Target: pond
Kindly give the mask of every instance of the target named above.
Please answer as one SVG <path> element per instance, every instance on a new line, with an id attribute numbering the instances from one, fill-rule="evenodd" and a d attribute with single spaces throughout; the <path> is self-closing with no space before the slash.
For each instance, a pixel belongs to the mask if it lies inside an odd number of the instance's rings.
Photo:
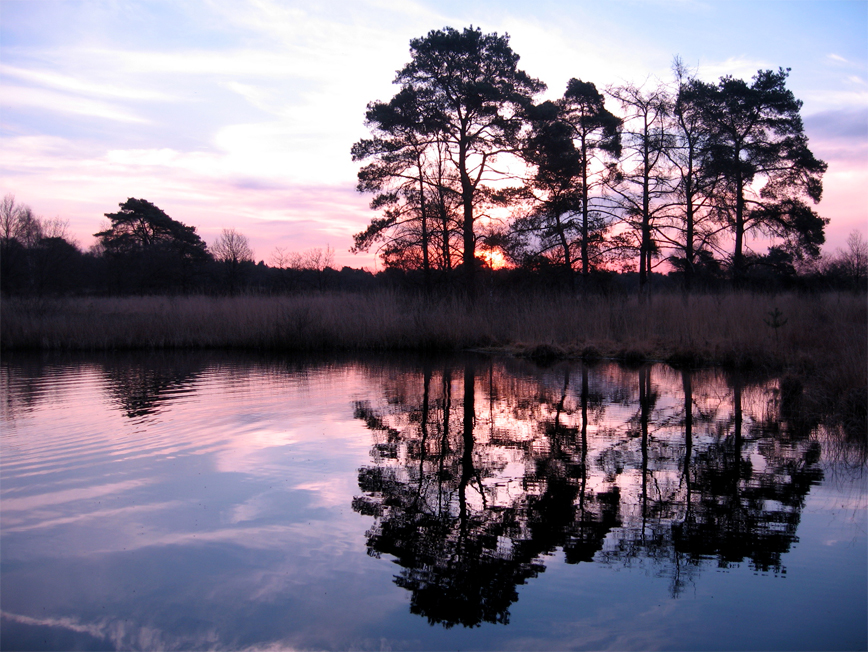
<path id="1" fill-rule="evenodd" d="M 800 414 L 797 393 L 773 378 L 749 378 L 716 370 L 680 371 L 658 363 L 630 369 L 613 364 L 560 363 L 544 368 L 523 360 L 483 357 L 289 357 L 212 353 L 156 353 L 77 356 L 5 355 L 0 368 L 2 411 L 0 450 L 0 602 L 3 649 L 615 649 L 620 650 L 865 649 L 868 643 L 868 551 L 864 452 Z"/>

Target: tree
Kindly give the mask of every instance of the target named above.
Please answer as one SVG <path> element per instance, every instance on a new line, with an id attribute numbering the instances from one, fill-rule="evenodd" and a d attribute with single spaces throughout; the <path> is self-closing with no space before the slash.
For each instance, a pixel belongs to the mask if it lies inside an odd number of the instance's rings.
<path id="1" fill-rule="evenodd" d="M 235 265 L 247 262 L 253 262 L 253 253 L 247 237 L 233 229 L 223 229 L 212 249 L 213 256 L 218 261 Z"/>
<path id="2" fill-rule="evenodd" d="M 583 277 L 588 277 L 591 267 L 590 253 L 591 239 L 598 239 L 603 225 L 599 219 L 594 220 L 591 208 L 594 190 L 603 186 L 611 168 L 605 167 L 600 171 L 595 171 L 593 163 L 597 160 L 605 163 L 607 159 L 617 159 L 621 154 L 620 132 L 622 121 L 605 108 L 605 98 L 597 90 L 595 84 L 574 78 L 569 81 L 564 96 L 559 102 L 563 121 L 568 125 L 579 156 L 580 176 L 581 222 L 580 251 Z"/>
<path id="3" fill-rule="evenodd" d="M 14 196 L 8 193 L 0 203 L 0 281 L 3 293 L 20 292 L 33 292 L 40 294 L 61 292 L 70 288 L 74 279 L 79 271 L 81 254 L 76 244 L 68 240 L 68 221 L 60 218 L 42 219 L 36 216 L 28 205 L 16 203 Z"/>
<path id="4" fill-rule="evenodd" d="M 373 219 L 366 230 L 355 235 L 352 252 L 368 251 L 374 243 L 379 243 L 380 254 L 386 266 L 422 269 L 426 287 L 430 287 L 430 282 L 436 226 L 439 222 L 443 244 L 440 259 L 440 268 L 451 268 L 450 241 L 452 228 L 450 222 L 449 198 L 455 196 L 454 184 L 447 184 L 443 165 L 444 149 L 414 89 L 405 87 L 389 103 L 375 102 L 368 105 L 366 123 L 375 137 L 357 142 L 351 150 L 355 161 L 372 160 L 358 172 L 358 191 L 375 193 L 370 208 L 384 211 L 384 217 Z"/>
<path id="5" fill-rule="evenodd" d="M 211 258 L 206 245 L 197 233 L 195 227 L 188 226 L 171 218 L 155 205 L 143 199 L 130 198 L 119 206 L 121 211 L 104 215 L 110 220 L 110 226 L 93 235 L 98 238 L 105 256 L 110 260 L 117 290 L 162 290 L 179 286 L 186 290 L 200 266 Z"/>
<path id="6" fill-rule="evenodd" d="M 27 276 L 25 241 L 30 240 L 29 234 L 35 221 L 29 207 L 16 203 L 14 195 L 6 194 L 0 204 L 0 282 L 4 294 L 14 292 L 20 288 Z"/>
<path id="7" fill-rule="evenodd" d="M 824 266 L 824 273 L 833 278 L 837 277 L 854 290 L 864 290 L 868 279 L 868 242 L 859 231 L 855 230 L 849 234 L 846 242 L 847 248 L 837 250 L 836 254 L 827 260 Z"/>
<path id="8" fill-rule="evenodd" d="M 535 238 L 538 245 L 532 249 L 532 257 L 558 250 L 562 264 L 572 282 L 574 241 L 581 232 L 581 227 L 575 216 L 582 214 L 583 199 L 581 175 L 583 170 L 580 154 L 573 141 L 573 127 L 564 121 L 561 106 L 555 102 L 547 101 L 534 108 L 530 113 L 532 128 L 524 152 L 524 159 L 531 166 L 532 174 L 526 182 L 523 195 L 531 203 L 525 215 L 515 220 L 511 232 L 512 240 L 518 240 L 518 247 L 526 252 L 528 239 Z"/>
<path id="9" fill-rule="evenodd" d="M 461 204 L 461 226 L 464 270 L 468 292 L 474 291 L 476 238 L 475 223 L 480 205 L 489 195 L 491 181 L 504 178 L 493 167 L 499 156 L 518 152 L 521 132 L 525 124 L 524 112 L 532 104 L 532 96 L 544 89 L 543 83 L 530 77 L 517 67 L 519 57 L 510 49 L 508 35 L 484 34 L 479 29 L 466 28 L 461 32 L 448 27 L 411 41 L 411 62 L 398 72 L 394 83 L 401 85 L 401 91 L 391 104 L 412 107 L 412 114 L 403 116 L 399 125 L 402 131 L 409 128 L 413 138 L 410 152 L 421 140 L 427 153 L 433 147 L 442 147 L 442 159 L 449 168 L 443 177 L 455 181 Z M 422 208 L 425 197 L 425 181 L 421 173 L 417 178 L 422 188 L 418 198 L 421 215 L 428 215 Z M 430 187 L 443 191 L 443 185 L 429 182 Z M 405 104 L 396 98 L 411 98 L 413 103 Z M 438 157 L 432 152 L 429 161 Z"/>
<path id="10" fill-rule="evenodd" d="M 233 228 L 223 229 L 212 249 L 213 256 L 223 266 L 230 293 L 235 294 L 245 268 L 253 263 L 253 252 L 246 237 Z"/>
<path id="11" fill-rule="evenodd" d="M 852 280 L 855 288 L 861 288 L 868 277 L 868 243 L 859 231 L 854 230 L 849 235 L 847 239 L 847 251 L 838 251 L 842 266 L 847 274 Z"/>
<path id="12" fill-rule="evenodd" d="M 708 263 L 714 262 L 710 250 L 718 230 L 714 220 L 713 201 L 718 178 L 708 163 L 710 143 L 710 130 L 701 110 L 703 94 L 708 87 L 690 74 L 680 59 L 676 57 L 673 67 L 676 79 L 676 88 L 667 123 L 671 141 L 665 152 L 671 166 L 673 192 L 670 199 L 671 207 L 667 227 L 661 231 L 662 239 L 677 252 L 669 258 L 670 263 L 684 274 L 684 289 L 690 290 L 699 268 L 708 269 Z"/>
<path id="13" fill-rule="evenodd" d="M 620 103 L 626 113 L 625 124 L 621 138 L 623 147 L 627 153 L 622 159 L 611 187 L 627 222 L 638 235 L 639 265 L 639 292 L 643 293 L 652 268 L 652 258 L 657 251 L 655 237 L 656 223 L 668 208 L 668 199 L 671 189 L 666 153 L 671 144 L 671 139 L 666 131 L 666 121 L 669 110 L 669 99 L 664 89 L 660 87 L 648 91 L 631 84 L 610 89 L 609 94 Z"/>
<path id="14" fill-rule="evenodd" d="M 421 247 L 422 264 L 426 280 L 429 274 L 428 219 L 425 203 L 424 157 L 427 144 L 426 129 L 413 89 L 403 89 L 389 103 L 373 102 L 368 105 L 365 124 L 374 133 L 374 138 L 358 141 L 352 148 L 353 161 L 374 160 L 359 171 L 357 189 L 361 192 L 376 193 L 370 208 L 384 210 L 385 218 L 374 218 L 366 230 L 355 235 L 352 252 L 366 251 L 376 242 L 386 240 L 384 262 L 389 265 L 395 252 L 400 256 L 415 245 Z M 417 241 L 417 231 L 421 231 L 421 238 Z M 417 221 L 421 229 L 415 228 Z"/>
<path id="15" fill-rule="evenodd" d="M 752 230 L 785 239 L 790 250 L 800 255 L 816 257 L 825 238 L 823 229 L 829 220 L 820 217 L 805 203 L 804 198 L 819 203 L 822 193 L 822 177 L 827 167 L 826 163 L 814 157 L 809 149 L 800 114 L 802 104 L 785 85 L 790 69 L 758 71 L 750 84 L 730 76 L 722 77 L 716 86 L 697 87 L 702 112 L 710 132 L 709 162 L 710 171 L 720 175 L 721 183 L 718 187 L 718 208 L 734 237 L 732 268 L 734 281 L 738 284 L 745 272 L 745 235 Z"/>

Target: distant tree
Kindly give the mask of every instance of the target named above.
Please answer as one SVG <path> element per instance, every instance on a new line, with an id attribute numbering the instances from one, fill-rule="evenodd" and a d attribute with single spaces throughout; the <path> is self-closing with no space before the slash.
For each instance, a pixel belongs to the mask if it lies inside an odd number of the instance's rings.
<path id="1" fill-rule="evenodd" d="M 247 237 L 233 229 L 223 229 L 221 234 L 213 246 L 211 251 L 216 260 L 222 262 L 237 265 L 246 262 L 253 262 L 253 251 L 250 247 Z"/>
<path id="2" fill-rule="evenodd" d="M 476 265 L 476 235 L 475 224 L 481 203 L 488 197 L 489 183 L 495 177 L 500 178 L 493 165 L 502 154 L 516 154 L 519 148 L 520 134 L 525 124 L 524 114 L 534 95 L 544 89 L 544 85 L 517 68 L 518 57 L 510 48 L 508 35 L 482 34 L 480 29 L 466 28 L 461 32 L 448 27 L 441 30 L 432 30 L 426 37 L 411 40 L 411 62 L 398 72 L 395 83 L 402 85 L 400 95 L 412 98 L 413 116 L 402 116 L 402 129 L 409 124 L 415 124 L 413 134 L 430 143 L 427 148 L 442 146 L 442 162 L 448 162 L 449 170 L 440 178 L 456 182 L 455 189 L 461 200 L 461 225 L 464 269 L 468 291 L 473 291 Z M 420 211 L 425 200 L 424 179 L 420 174 L 422 190 L 417 197 Z M 442 191 L 442 185 L 431 186 Z M 433 152 L 429 160 L 437 159 Z"/>
<path id="3" fill-rule="evenodd" d="M 28 205 L 16 203 L 13 195 L 7 194 L 0 203 L 0 281 L 3 293 L 58 293 L 72 289 L 77 276 L 81 254 L 76 244 L 68 240 L 68 221 L 60 218 L 42 219 L 36 216 Z"/>
<path id="4" fill-rule="evenodd" d="M 32 215 L 29 207 L 16 203 L 14 195 L 6 194 L 0 204 L 0 286 L 4 295 L 20 290 L 27 276 L 26 263 L 25 234 L 29 229 L 29 224 L 33 224 Z"/>
<path id="5" fill-rule="evenodd" d="M 112 270 L 115 276 L 115 289 L 128 291 L 188 289 L 196 274 L 211 257 L 204 242 L 196 232 L 195 227 L 188 226 L 169 217 L 165 212 L 146 200 L 130 198 L 119 206 L 121 211 L 104 215 L 111 221 L 109 227 L 95 234 L 105 255 L 112 263 Z"/>
<path id="6" fill-rule="evenodd" d="M 868 243 L 859 231 L 854 230 L 849 235 L 847 239 L 847 250 L 840 251 L 839 255 L 843 269 L 852 280 L 856 288 L 860 288 L 864 287 L 866 279 L 868 279 Z"/>
<path id="7" fill-rule="evenodd" d="M 321 272 L 334 266 L 334 249 L 328 244 L 325 249 L 315 248 L 305 251 L 302 255 L 302 268 Z"/>
<path id="8" fill-rule="evenodd" d="M 719 209 L 734 238 L 732 269 L 735 282 L 739 282 L 745 271 L 745 235 L 752 230 L 785 239 L 788 250 L 799 256 L 816 257 L 825 238 L 823 229 L 829 220 L 820 217 L 805 203 L 804 198 L 818 203 L 822 194 L 822 177 L 827 167 L 826 163 L 814 157 L 808 146 L 800 114 L 802 104 L 785 85 L 790 70 L 758 71 L 749 86 L 745 81 L 728 76 L 722 77 L 717 86 L 696 84 L 697 98 L 710 133 L 709 158 L 710 171 L 719 175 L 721 181 L 717 189 Z"/>
<path id="9" fill-rule="evenodd" d="M 6 194 L 0 204 L 0 239 L 4 243 L 8 243 L 11 239 L 16 237 L 18 228 L 18 223 L 21 210 L 20 205 L 16 204 L 14 195 L 10 194 Z"/>
<path id="10" fill-rule="evenodd" d="M 278 286 L 285 291 L 290 291 L 303 287 L 314 288 L 322 290 L 326 288 L 328 276 L 328 272 L 332 271 L 335 264 L 333 247 L 327 245 L 325 249 L 319 248 L 313 248 L 300 252 L 290 251 L 282 247 L 275 247 L 270 257 L 272 267 L 279 271 L 276 276 Z"/>
<path id="11" fill-rule="evenodd" d="M 868 281 L 868 242 L 859 231 L 854 230 L 849 235 L 846 242 L 848 248 L 844 249 L 839 248 L 835 254 L 824 260 L 823 271 L 824 275 L 832 281 L 836 281 L 855 290 L 864 290 Z"/>
<path id="12" fill-rule="evenodd" d="M 244 274 L 245 268 L 253 264 L 253 252 L 246 237 L 233 228 L 224 229 L 212 247 L 211 251 L 216 261 L 222 265 L 230 294 L 235 294 Z"/>

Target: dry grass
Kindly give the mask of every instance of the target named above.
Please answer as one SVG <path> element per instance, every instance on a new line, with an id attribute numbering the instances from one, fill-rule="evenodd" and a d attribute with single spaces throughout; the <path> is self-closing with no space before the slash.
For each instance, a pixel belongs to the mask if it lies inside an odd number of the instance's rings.
<path id="1" fill-rule="evenodd" d="M 794 365 L 852 353 L 865 362 L 866 328 L 866 297 L 842 293 L 771 296 L 747 293 L 690 296 L 672 295 L 658 296 L 641 306 L 636 298 L 585 297 L 485 297 L 470 306 L 458 298 L 428 299 L 391 292 L 371 294 L 330 294 L 273 298 L 153 297 L 35 301 L 4 300 L 0 314 L 0 344 L 5 349 L 54 349 L 103 350 L 141 348 L 237 348 L 310 350 L 333 349 L 429 349 L 452 350 L 485 347 L 509 347 L 517 351 L 542 344 L 571 355 L 595 349 L 605 357 L 631 356 L 710 364 L 731 363 Z M 782 327 L 769 326 L 773 309 L 780 309 Z"/>
<path id="2" fill-rule="evenodd" d="M 4 300 L 0 312 L 0 346 L 5 349 L 103 350 L 193 348 L 238 348 L 268 350 L 432 350 L 493 349 L 541 359 L 563 357 L 605 357 L 637 362 L 654 359 L 687 366 L 720 365 L 787 372 L 803 380 L 806 397 L 819 408 L 843 407 L 858 420 L 865 413 L 868 394 L 868 308 L 865 295 L 830 293 L 818 295 L 732 293 L 713 295 L 660 295 L 641 305 L 636 297 L 485 296 L 471 305 L 458 298 L 430 299 L 394 292 L 368 294 L 326 294 L 286 297 L 155 297 L 46 300 Z M 779 328 L 770 326 L 774 309 L 780 310 Z"/>

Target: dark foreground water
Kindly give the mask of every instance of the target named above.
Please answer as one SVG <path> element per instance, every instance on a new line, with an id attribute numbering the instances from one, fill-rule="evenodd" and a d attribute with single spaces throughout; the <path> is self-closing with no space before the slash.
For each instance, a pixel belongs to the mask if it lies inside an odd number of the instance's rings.
<path id="1" fill-rule="evenodd" d="M 865 649 L 868 642 L 868 545 L 866 541 L 866 477 L 858 446 L 846 445 L 799 415 L 797 392 L 770 379 L 745 378 L 714 371 L 680 372 L 659 364 L 630 370 L 614 365 L 558 365 L 545 369 L 517 361 L 476 357 L 445 359 L 292 359 L 203 354 L 71 358 L 3 356 L 0 464 L 0 645 L 4 649 L 716 649 Z"/>

